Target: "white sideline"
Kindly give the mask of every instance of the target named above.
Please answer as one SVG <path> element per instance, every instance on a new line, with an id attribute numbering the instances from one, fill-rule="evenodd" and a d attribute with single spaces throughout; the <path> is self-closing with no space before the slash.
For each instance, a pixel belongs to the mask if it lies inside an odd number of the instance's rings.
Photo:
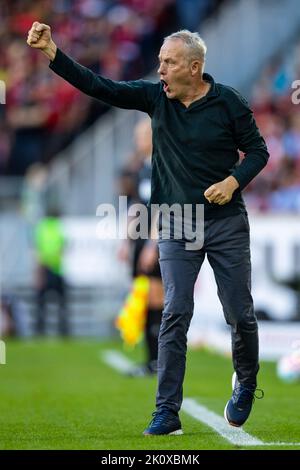
<path id="1" fill-rule="evenodd" d="M 228 441 L 234 445 L 241 446 L 257 446 L 264 445 L 263 441 L 256 438 L 247 433 L 240 428 L 236 428 L 231 426 L 226 422 L 224 418 L 211 411 L 204 406 L 198 403 L 193 399 L 189 398 L 183 399 L 182 410 L 194 418 L 210 427 Z"/>
<path id="2" fill-rule="evenodd" d="M 102 359 L 105 363 L 113 368 L 118 371 L 124 373 L 128 372 L 133 369 L 134 363 L 130 360 L 123 354 L 117 351 L 113 350 L 107 350 L 100 353 L 100 359 Z"/>
<path id="3" fill-rule="evenodd" d="M 215 413 L 199 403 L 195 399 L 189 398 L 183 399 L 182 410 L 183 411 L 195 419 L 207 425 L 232 444 L 238 446 L 242 446 L 246 447 L 253 446 L 300 446 L 300 443 L 280 442 L 264 442 L 250 435 L 241 428 L 236 428 L 229 425 L 224 418 Z M 134 363 L 122 353 L 114 350 L 107 350 L 99 353 L 99 357 L 101 360 L 114 369 L 120 372 L 125 373 L 133 368 Z"/>
<path id="4" fill-rule="evenodd" d="M 210 427 L 232 444 L 238 446 L 300 446 L 300 443 L 276 442 L 264 442 L 250 435 L 241 428 L 232 427 L 227 423 L 223 417 L 221 417 L 201 404 L 197 403 L 195 399 L 189 398 L 183 399 L 182 410 L 192 417 Z"/>

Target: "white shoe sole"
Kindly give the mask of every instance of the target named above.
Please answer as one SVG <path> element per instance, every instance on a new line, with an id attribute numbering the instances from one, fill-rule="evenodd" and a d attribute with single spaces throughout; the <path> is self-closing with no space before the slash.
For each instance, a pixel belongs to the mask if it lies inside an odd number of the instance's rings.
<path id="1" fill-rule="evenodd" d="M 168 434 L 169 435 L 183 435 L 183 430 L 181 429 L 174 431 Z"/>
<path id="2" fill-rule="evenodd" d="M 228 420 L 227 416 L 227 412 L 228 402 L 227 402 L 224 409 L 224 417 L 227 423 L 230 424 L 230 422 Z"/>
<path id="3" fill-rule="evenodd" d="M 183 435 L 183 430 L 181 429 L 179 429 L 177 430 L 167 434 L 155 434 L 147 433 L 143 433 L 144 436 L 158 436 L 175 435 Z"/>

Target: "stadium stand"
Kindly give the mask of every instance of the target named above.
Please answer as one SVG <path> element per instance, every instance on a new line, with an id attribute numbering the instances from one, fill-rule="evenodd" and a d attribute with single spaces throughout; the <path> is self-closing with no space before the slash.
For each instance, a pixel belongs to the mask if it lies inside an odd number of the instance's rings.
<path id="1" fill-rule="evenodd" d="M 196 27 L 200 21 L 217 7 L 220 1 L 207 1 L 199 2 L 180 0 L 161 0 L 157 2 L 150 0 L 121 0 L 115 1 L 93 0 L 55 1 L 43 0 L 39 2 L 24 0 L 13 1 L 3 0 L 0 6 L 0 47 L 3 52 L 0 59 L 0 79 L 6 83 L 7 89 L 6 107 L 2 109 L 0 116 L 0 174 L 23 175 L 31 164 L 38 162 L 47 162 L 60 150 L 70 143 L 81 131 L 85 129 L 108 109 L 104 104 L 91 100 L 57 77 L 45 67 L 45 58 L 28 48 L 24 40 L 33 21 L 39 19 L 52 25 L 55 39 L 70 55 L 95 72 L 116 80 L 128 80 L 143 76 L 151 71 L 155 64 L 157 52 L 163 37 L 181 26 L 179 16 L 183 15 L 183 26 Z"/>

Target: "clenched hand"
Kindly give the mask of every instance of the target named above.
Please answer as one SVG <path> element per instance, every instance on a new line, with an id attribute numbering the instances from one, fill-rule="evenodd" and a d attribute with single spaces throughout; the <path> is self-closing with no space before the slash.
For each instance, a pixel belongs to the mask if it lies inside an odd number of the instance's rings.
<path id="1" fill-rule="evenodd" d="M 52 60 L 55 58 L 57 48 L 51 37 L 51 29 L 48 25 L 38 22 L 34 22 L 31 28 L 28 33 L 27 44 L 33 48 L 39 49 L 46 54 L 49 59 Z"/>
<path id="2" fill-rule="evenodd" d="M 220 182 L 214 184 L 209 187 L 204 193 L 204 195 L 209 202 L 218 204 L 223 205 L 229 202 L 232 198 L 234 191 L 239 187 L 239 183 L 237 181 L 233 176 L 229 176 L 224 180 Z"/>

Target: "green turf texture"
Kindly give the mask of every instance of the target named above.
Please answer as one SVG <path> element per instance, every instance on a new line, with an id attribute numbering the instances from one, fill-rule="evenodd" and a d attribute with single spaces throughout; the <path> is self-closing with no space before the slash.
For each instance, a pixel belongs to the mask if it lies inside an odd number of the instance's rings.
<path id="1" fill-rule="evenodd" d="M 242 449 L 229 443 L 210 428 L 181 411 L 181 416 L 184 432 L 184 436 L 169 436 L 143 437 L 142 432 L 149 422 L 154 408 L 156 385 L 156 378 L 132 378 L 123 376 L 103 363 L 100 358 L 102 350 L 113 349 L 121 351 L 133 360 L 140 361 L 143 353 L 141 347 L 134 351 L 125 351 L 119 341 L 75 340 L 63 341 L 52 339 L 23 342 L 13 341 L 6 342 L 7 365 L 0 365 L 0 449 L 97 449 L 105 450 L 128 449 L 165 450 Z M 274 363 L 262 363 L 259 378 L 259 386 L 264 389 L 265 399 L 256 401 L 250 419 L 242 428 L 253 436 L 266 442 L 300 442 L 299 418 L 300 414 L 300 384 L 285 384 L 277 380 Z M 183 396 L 195 398 L 211 410 L 223 416 L 224 405 L 230 396 L 232 367 L 230 359 L 202 350 L 193 350 L 188 352 L 187 370 Z M 295 446 L 288 450 L 300 449 Z M 266 450 L 271 447 L 262 447 Z"/>

